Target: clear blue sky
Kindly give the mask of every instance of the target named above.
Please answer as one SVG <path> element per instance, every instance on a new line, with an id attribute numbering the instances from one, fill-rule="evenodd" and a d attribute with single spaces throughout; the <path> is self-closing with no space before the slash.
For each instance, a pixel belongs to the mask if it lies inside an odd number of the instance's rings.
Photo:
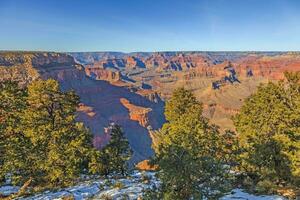
<path id="1" fill-rule="evenodd" d="M 226 50 L 300 50 L 300 0 L 0 0 L 0 50 L 35 50 L 68 51 L 122 51 L 127 52 L 142 51 L 210 50 L 208 51 Z"/>

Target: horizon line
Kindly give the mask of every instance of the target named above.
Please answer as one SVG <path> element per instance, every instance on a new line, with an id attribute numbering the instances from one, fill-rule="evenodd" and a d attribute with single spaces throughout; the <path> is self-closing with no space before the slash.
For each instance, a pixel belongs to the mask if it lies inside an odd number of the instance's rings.
<path id="1" fill-rule="evenodd" d="M 40 52 L 45 53 L 120 53 L 124 54 L 141 53 L 175 53 L 179 52 L 186 53 L 207 53 L 211 52 L 212 53 L 214 52 L 219 53 L 226 52 L 230 52 L 234 53 L 235 52 L 254 53 L 282 53 L 280 52 L 287 53 L 300 53 L 300 50 L 168 50 L 148 51 L 124 51 L 104 50 L 88 51 L 90 50 L 84 51 L 63 51 L 43 50 L 0 50 L 0 52 L 14 52 L 14 53 L 18 52 L 31 53 L 29 52 L 38 53 Z"/>

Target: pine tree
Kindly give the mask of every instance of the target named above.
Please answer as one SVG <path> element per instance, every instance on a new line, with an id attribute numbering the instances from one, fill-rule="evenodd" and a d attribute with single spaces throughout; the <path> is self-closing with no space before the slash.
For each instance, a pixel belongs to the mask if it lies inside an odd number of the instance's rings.
<path id="1" fill-rule="evenodd" d="M 40 80 L 32 82 L 28 87 L 28 96 L 27 101 L 28 105 L 22 118 L 24 128 L 23 131 L 25 136 L 29 138 L 32 144 L 32 151 L 28 158 L 32 163 L 31 174 L 36 184 L 48 184 L 52 187 L 64 186 L 71 184 L 74 179 L 87 167 L 88 157 L 87 157 L 92 149 L 91 136 L 87 128 L 81 123 L 75 121 L 76 117 L 76 109 L 79 103 L 79 97 L 73 91 L 67 92 L 62 92 L 57 81 L 51 79 L 45 80 Z"/>
<path id="2" fill-rule="evenodd" d="M 300 178 L 300 98 L 300 72 L 296 73 L 285 73 L 286 81 L 270 82 L 268 84 L 259 86 L 257 92 L 248 98 L 245 102 L 238 115 L 234 117 L 234 122 L 239 135 L 242 152 L 240 156 L 240 170 L 244 171 L 252 180 L 254 185 L 261 185 L 262 182 L 268 182 L 277 185 L 288 183 L 298 185 Z"/>
<path id="3" fill-rule="evenodd" d="M 155 149 L 156 154 L 155 161 L 159 166 L 159 170 L 158 175 L 162 182 L 162 192 L 165 199 L 191 199 L 216 198 L 220 196 L 230 188 L 228 168 L 226 166 L 225 152 L 222 147 L 225 147 L 225 141 L 223 137 L 219 132 L 217 127 L 213 125 L 209 125 L 208 120 L 202 116 L 202 104 L 195 98 L 191 92 L 182 88 L 175 90 L 170 100 L 166 103 L 165 112 L 166 118 L 168 122 L 164 124 L 161 130 L 158 134 L 158 143 Z"/>
<path id="4" fill-rule="evenodd" d="M 19 87 L 17 83 L 12 81 L 6 81 L 0 83 L 0 177 L 4 180 L 4 176 L 9 173 L 12 175 L 12 180 L 14 184 L 22 183 L 27 180 L 23 178 L 22 174 L 29 174 L 31 165 L 26 158 L 28 151 L 30 151 L 30 142 L 27 137 L 23 133 L 23 128 L 21 122 L 21 117 L 26 107 L 26 100 L 27 92 L 25 88 Z"/>
<path id="5" fill-rule="evenodd" d="M 58 83 L 51 79 L 44 81 L 41 80 L 32 82 L 28 87 L 28 90 L 19 88 L 16 82 L 5 82 L 0 84 L 0 111 L 1 115 L 0 134 L 0 148 L 1 154 L 0 158 L 1 166 L 1 175 L 10 174 L 14 184 L 23 184 L 28 180 L 33 179 L 33 185 L 38 185 L 54 187 L 68 185 L 87 167 L 89 157 L 94 150 L 92 147 L 91 136 L 87 128 L 81 123 L 75 122 L 76 114 L 76 108 L 79 102 L 78 96 L 73 92 L 64 92 L 60 91 Z"/>
<path id="6" fill-rule="evenodd" d="M 105 148 L 104 147 L 104 152 L 108 153 L 110 157 L 109 167 L 111 172 L 118 173 L 120 173 L 124 175 L 127 170 L 127 163 L 130 158 L 131 158 L 132 152 L 130 148 L 129 143 L 125 136 L 124 137 L 124 133 L 119 125 L 114 125 L 112 128 L 111 134 L 111 138 L 109 142 Z"/>
<path id="7" fill-rule="evenodd" d="M 106 176 L 109 175 L 110 171 L 110 166 L 109 168 L 110 161 L 110 157 L 109 153 L 105 151 L 103 149 L 99 151 L 94 151 L 93 155 L 92 153 L 91 156 L 91 160 L 89 163 L 89 172 L 92 174 L 98 174 Z"/>
<path id="8" fill-rule="evenodd" d="M 111 137 L 109 142 L 101 151 L 97 153 L 96 157 L 93 157 L 93 161 L 90 165 L 90 169 L 92 173 L 99 173 L 103 175 L 107 175 L 113 173 L 119 173 L 123 175 L 126 173 L 127 169 L 128 160 L 131 158 L 132 152 L 130 148 L 128 140 L 126 139 L 122 130 L 120 126 L 118 125 L 113 125 L 112 128 L 111 133 Z"/>

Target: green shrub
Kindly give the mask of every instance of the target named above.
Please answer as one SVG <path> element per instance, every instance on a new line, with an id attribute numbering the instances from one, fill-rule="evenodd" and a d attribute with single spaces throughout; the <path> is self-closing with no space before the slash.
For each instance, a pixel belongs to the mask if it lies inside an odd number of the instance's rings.
<path id="1" fill-rule="evenodd" d="M 100 196 L 100 199 L 105 200 L 113 200 L 112 196 L 111 196 L 108 194 L 104 194 Z"/>
<path id="2" fill-rule="evenodd" d="M 233 121 L 239 136 L 239 146 L 241 151 L 238 157 L 239 161 L 239 170 L 246 174 L 252 179 L 257 191 L 263 193 L 274 193 L 275 183 L 278 187 L 287 185 L 297 187 L 299 186 L 300 172 L 299 164 L 300 162 L 300 140 L 298 139 L 300 136 L 300 83 L 300 72 L 294 73 L 285 72 L 285 80 L 260 85 L 255 93 L 246 100 L 239 113 L 234 117 Z"/>
<path id="3" fill-rule="evenodd" d="M 143 183 L 149 183 L 151 179 L 152 178 L 144 173 L 142 173 L 141 179 Z"/>
<path id="4" fill-rule="evenodd" d="M 123 183 L 118 181 L 118 183 L 117 181 L 114 185 L 114 189 L 115 188 L 121 189 L 124 188 L 124 184 Z"/>
<path id="5" fill-rule="evenodd" d="M 275 183 L 269 180 L 264 180 L 259 182 L 258 182 L 255 188 L 255 189 L 257 193 L 266 194 L 272 194 L 276 192 L 277 187 Z"/>
<path id="6" fill-rule="evenodd" d="M 121 198 L 119 199 L 122 200 L 129 200 L 130 199 L 128 195 L 126 194 L 122 194 Z"/>

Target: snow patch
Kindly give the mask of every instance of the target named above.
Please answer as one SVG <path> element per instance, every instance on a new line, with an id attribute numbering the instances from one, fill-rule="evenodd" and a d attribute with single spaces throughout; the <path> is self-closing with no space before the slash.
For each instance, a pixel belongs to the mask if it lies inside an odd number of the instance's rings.
<path id="1" fill-rule="evenodd" d="M 153 172 L 140 172 L 136 171 L 126 178 L 115 179 L 111 177 L 107 179 L 94 178 L 93 180 L 88 180 L 83 183 L 77 185 L 72 187 L 66 188 L 56 192 L 46 191 L 40 194 L 35 195 L 30 197 L 22 198 L 18 198 L 21 200 L 50 200 L 61 199 L 68 196 L 73 196 L 75 200 L 94 199 L 104 199 L 105 196 L 114 200 L 120 200 L 126 198 L 131 200 L 135 200 L 139 197 L 143 195 L 143 191 L 148 188 L 155 186 L 158 187 L 160 183 Z M 285 198 L 280 196 L 273 195 L 267 196 L 258 196 L 247 193 L 240 189 L 234 189 L 230 194 L 223 197 L 219 200 L 285 200 Z M 17 192 L 21 187 L 7 186 L 2 186 L 0 189 L 0 194 L 5 195 L 9 195 Z M 117 187 L 116 183 L 122 183 Z M 143 178 L 148 177 L 146 182 Z"/>
<path id="2" fill-rule="evenodd" d="M 258 196 L 250 194 L 247 193 L 240 189 L 235 189 L 231 191 L 232 194 L 231 194 L 221 198 L 221 200 L 234 200 L 232 199 L 239 200 L 287 200 L 283 197 L 275 195 L 271 195 L 265 196 L 266 195 Z"/>
<path id="3" fill-rule="evenodd" d="M 0 187 L 0 194 L 6 196 L 16 193 L 19 191 L 20 187 L 14 186 L 4 186 Z"/>

